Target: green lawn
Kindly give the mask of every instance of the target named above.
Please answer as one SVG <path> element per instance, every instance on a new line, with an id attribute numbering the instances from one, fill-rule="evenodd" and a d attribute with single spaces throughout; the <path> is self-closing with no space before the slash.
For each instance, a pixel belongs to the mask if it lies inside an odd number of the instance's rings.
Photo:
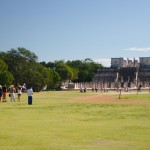
<path id="1" fill-rule="evenodd" d="M 13 103 L 9 102 L 5 103 L 0 103 L 0 150 L 150 150 L 150 100 L 147 99 L 147 103 L 140 104 L 136 103 L 109 103 L 91 102 L 79 101 L 79 98 L 88 96 L 101 95 L 101 93 L 93 93 L 88 91 L 87 93 L 79 93 L 79 91 L 58 92 L 52 91 L 54 92 L 44 92 L 34 93 L 33 100 L 33 105 L 27 105 L 27 97 L 26 93 L 22 95 L 21 102 L 17 102 Z M 145 99 L 143 98 L 141 101 Z"/>
<path id="2" fill-rule="evenodd" d="M 135 92 L 134 93 L 135 94 L 131 94 L 133 93 L 132 91 L 130 94 L 121 94 L 124 96 L 121 96 L 121 98 L 126 99 L 142 99 L 147 100 L 145 99 L 150 100 L 150 93 L 148 92 L 137 92 L 139 93 Z"/>

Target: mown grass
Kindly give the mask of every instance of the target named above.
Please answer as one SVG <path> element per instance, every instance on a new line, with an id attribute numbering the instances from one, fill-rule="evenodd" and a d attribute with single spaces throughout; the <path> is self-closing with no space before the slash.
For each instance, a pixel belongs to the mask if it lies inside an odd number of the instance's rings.
<path id="1" fill-rule="evenodd" d="M 137 104 L 127 103 L 104 103 L 79 101 L 79 98 L 88 96 L 97 95 L 101 95 L 101 93 L 94 93 L 90 92 L 84 93 L 80 93 L 77 91 L 70 91 L 66 92 L 44 92 L 34 93 L 33 100 L 33 105 L 27 105 L 27 95 L 23 94 L 21 98 L 21 102 L 11 103 L 9 102 L 0 104 L 0 150 L 150 150 L 150 103 Z"/>
<path id="2" fill-rule="evenodd" d="M 128 93 L 124 94 L 123 91 L 121 97 L 123 99 L 142 99 L 147 100 L 145 99 L 150 100 L 150 92 L 146 91 L 136 92 L 135 90 L 134 92 L 130 92 L 128 95 Z"/>

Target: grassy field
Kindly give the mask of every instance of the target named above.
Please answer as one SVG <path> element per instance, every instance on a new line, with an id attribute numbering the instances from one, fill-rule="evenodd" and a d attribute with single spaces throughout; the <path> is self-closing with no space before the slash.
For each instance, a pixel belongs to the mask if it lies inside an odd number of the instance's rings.
<path id="1" fill-rule="evenodd" d="M 58 92 L 55 91 L 51 92 L 44 92 L 34 93 L 33 100 L 33 105 L 27 105 L 27 96 L 25 92 L 21 98 L 21 102 L 12 103 L 8 101 L 7 103 L 0 103 L 0 150 L 150 150 L 150 94 L 138 94 L 122 95 L 121 97 L 124 101 L 124 103 L 110 102 L 111 103 L 88 101 L 82 101 L 82 98 L 86 99 L 86 97 L 101 97 L 102 93 L 92 93 L 91 91 L 86 93 L 79 93 L 79 91 L 64 91 Z M 136 99 L 140 99 L 141 103 L 132 103 L 132 99 Z M 131 99 L 131 103 L 126 103 L 127 99 Z M 108 97 L 111 97 L 110 93 Z M 113 94 L 112 97 L 116 97 Z"/>

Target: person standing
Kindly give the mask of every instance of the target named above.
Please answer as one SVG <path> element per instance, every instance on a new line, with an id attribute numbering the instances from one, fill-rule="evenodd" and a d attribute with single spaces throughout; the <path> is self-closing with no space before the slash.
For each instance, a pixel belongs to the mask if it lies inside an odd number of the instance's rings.
<path id="1" fill-rule="evenodd" d="M 15 94 L 16 90 L 14 86 L 15 85 L 11 85 L 9 90 L 10 96 L 10 100 L 11 102 L 15 102 Z"/>
<path id="2" fill-rule="evenodd" d="M 27 90 L 28 100 L 28 104 L 31 105 L 32 105 L 32 99 L 33 91 L 32 87 Z"/>
<path id="3" fill-rule="evenodd" d="M 25 82 L 22 86 L 22 92 L 26 92 L 26 84 Z"/>
<path id="4" fill-rule="evenodd" d="M 20 102 L 20 98 L 22 94 L 22 87 L 19 85 L 17 90 L 18 94 L 17 92 L 18 98 L 18 102 Z"/>
<path id="5" fill-rule="evenodd" d="M 5 83 L 2 87 L 3 95 L 2 102 L 6 102 L 7 100 L 6 101 L 7 88 Z"/>
<path id="6" fill-rule="evenodd" d="M 0 84 L 0 101 L 1 103 L 3 93 L 2 86 Z"/>

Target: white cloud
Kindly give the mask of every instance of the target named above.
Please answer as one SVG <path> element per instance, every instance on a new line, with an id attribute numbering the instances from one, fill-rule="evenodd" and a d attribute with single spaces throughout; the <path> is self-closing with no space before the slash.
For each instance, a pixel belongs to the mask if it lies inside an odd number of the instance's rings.
<path id="1" fill-rule="evenodd" d="M 101 64 L 105 67 L 110 67 L 111 65 L 111 59 L 94 59 L 94 61 Z"/>
<path id="2" fill-rule="evenodd" d="M 134 51 L 145 52 L 150 51 L 150 47 L 144 48 L 140 48 L 132 47 L 134 48 L 129 48 L 124 50 L 130 51 Z"/>

